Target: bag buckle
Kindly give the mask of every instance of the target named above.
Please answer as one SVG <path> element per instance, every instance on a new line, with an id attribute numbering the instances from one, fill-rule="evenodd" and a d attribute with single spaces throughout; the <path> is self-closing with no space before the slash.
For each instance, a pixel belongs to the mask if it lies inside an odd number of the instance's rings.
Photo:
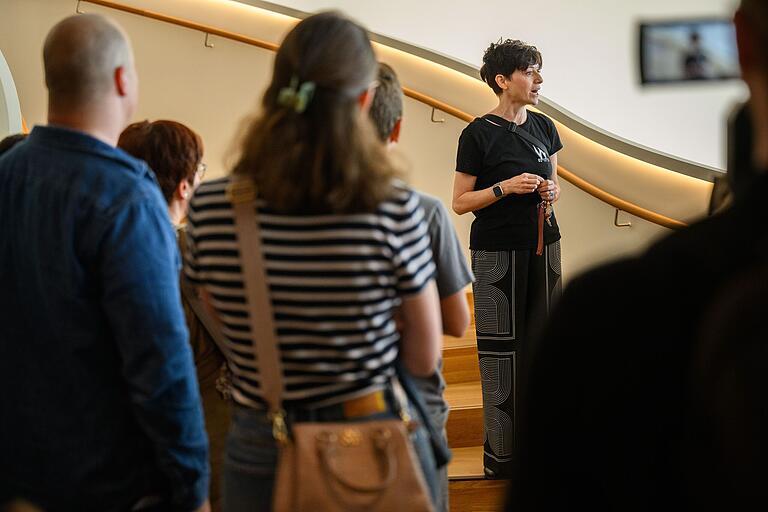
<path id="1" fill-rule="evenodd" d="M 277 443 L 284 446 L 288 443 L 288 430 L 285 418 L 286 412 L 282 409 L 268 414 L 269 419 L 272 421 L 272 433 L 273 437 Z"/>
<path id="2" fill-rule="evenodd" d="M 407 432 L 410 434 L 414 433 L 419 428 L 420 422 L 412 418 L 412 417 L 406 409 L 401 407 L 399 414 L 401 420 L 405 427 Z"/>

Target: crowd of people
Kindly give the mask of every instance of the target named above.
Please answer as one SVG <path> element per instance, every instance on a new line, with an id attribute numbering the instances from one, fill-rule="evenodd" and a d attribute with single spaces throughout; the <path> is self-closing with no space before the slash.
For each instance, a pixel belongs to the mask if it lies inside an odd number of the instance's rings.
<path id="1" fill-rule="evenodd" d="M 500 40 L 485 51 L 480 75 L 498 98 L 498 107 L 467 125 L 458 142 L 452 208 L 458 214 L 472 213 L 470 270 L 444 204 L 409 187 L 389 149 L 400 140 L 404 95 L 394 68 L 377 61 L 366 30 L 340 13 L 325 12 L 303 19 L 282 40 L 261 106 L 240 134 L 237 158 L 229 176 L 205 181 L 204 142 L 191 128 L 171 120 L 132 122 L 138 105 L 138 78 L 128 36 L 110 19 L 92 14 L 67 17 L 49 31 L 43 51 L 49 122 L 0 142 L 0 407 L 0 506 L 12 510 L 75 511 L 272 511 L 282 451 L 294 426 L 309 422 L 350 425 L 390 418 L 407 424 L 408 455 L 382 465 L 387 486 L 398 478 L 396 469 L 412 463 L 430 506 L 410 510 L 448 511 L 446 405 L 440 357 L 443 334 L 462 337 L 471 321 L 465 291 L 471 283 L 483 395 L 485 476 L 510 480 L 508 510 L 625 510 L 719 508 L 765 501 L 761 390 L 766 273 L 760 202 L 767 178 L 758 171 L 725 211 L 657 242 L 645 253 L 578 276 L 562 291 L 560 232 L 552 207 L 560 196 L 556 156 L 563 146 L 553 121 L 528 107 L 538 104 L 543 58 L 537 48 L 517 40 Z M 768 4 L 744 0 L 735 17 L 743 77 L 751 92 L 750 169 L 768 169 Z M 262 261 L 280 369 L 270 368 L 254 348 L 269 342 L 255 322 L 249 260 Z M 241 235 L 237 202 L 244 202 L 259 235 L 260 255 L 249 251 Z M 269 398 L 275 370 L 280 376 L 282 409 L 276 415 Z M 358 488 L 352 469 L 346 489 L 374 496 L 383 489 Z M 253 197 L 235 198 L 242 182 L 253 188 Z M 356 446 L 359 434 L 348 434 L 338 446 Z"/>

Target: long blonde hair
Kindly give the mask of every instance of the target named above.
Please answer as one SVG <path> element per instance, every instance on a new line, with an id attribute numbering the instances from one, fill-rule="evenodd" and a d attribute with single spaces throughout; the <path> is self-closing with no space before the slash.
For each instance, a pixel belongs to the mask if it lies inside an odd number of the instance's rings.
<path id="1" fill-rule="evenodd" d="M 376 75 L 377 63 L 366 31 L 356 23 L 335 12 L 325 12 L 305 18 L 286 37 L 276 55 L 272 80 L 262 100 L 263 112 L 246 127 L 241 147 L 241 154 L 232 172 L 251 175 L 261 196 L 277 211 L 289 213 L 351 213 L 372 211 L 392 193 L 392 180 L 399 172 L 376 135 L 368 116 L 361 114 L 358 97 L 370 86 Z M 307 102 L 299 107 L 284 99 L 284 93 L 293 94 L 308 82 L 314 90 Z"/>

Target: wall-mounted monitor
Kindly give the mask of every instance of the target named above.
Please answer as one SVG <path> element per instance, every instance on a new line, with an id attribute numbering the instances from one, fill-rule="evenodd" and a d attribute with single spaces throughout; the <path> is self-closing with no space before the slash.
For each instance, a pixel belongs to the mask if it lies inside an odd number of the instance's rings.
<path id="1" fill-rule="evenodd" d="M 640 23 L 640 71 L 642 84 L 647 84 L 734 79 L 740 76 L 734 26 L 730 19 L 692 19 L 688 20 L 646 22 Z"/>

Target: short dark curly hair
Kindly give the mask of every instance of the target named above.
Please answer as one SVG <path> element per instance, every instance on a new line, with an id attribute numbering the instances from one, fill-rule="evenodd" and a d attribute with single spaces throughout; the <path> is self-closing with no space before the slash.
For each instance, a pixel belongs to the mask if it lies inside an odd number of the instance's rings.
<path id="1" fill-rule="evenodd" d="M 508 78 L 516 70 L 524 70 L 533 65 L 543 66 L 543 61 L 540 51 L 534 46 L 519 40 L 508 39 L 500 40 L 496 43 L 491 43 L 484 53 L 482 66 L 480 70 L 481 79 L 487 83 L 498 96 L 502 91 L 495 80 L 498 74 Z"/>

